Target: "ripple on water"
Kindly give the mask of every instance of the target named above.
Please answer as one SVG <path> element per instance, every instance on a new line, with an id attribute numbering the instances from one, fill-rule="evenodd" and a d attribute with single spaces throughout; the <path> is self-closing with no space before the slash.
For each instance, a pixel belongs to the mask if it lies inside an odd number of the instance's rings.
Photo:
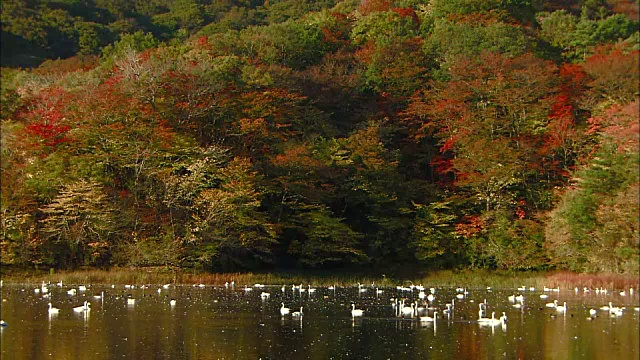
<path id="1" fill-rule="evenodd" d="M 88 348 L 95 352 L 94 359 L 109 359 L 122 356 L 133 356 L 137 359 L 174 358 L 227 358 L 274 358 L 303 359 L 313 354 L 320 358 L 426 358 L 472 357 L 481 359 L 510 358 L 522 353 L 536 357 L 546 357 L 562 352 L 576 358 L 608 358 L 613 354 L 617 360 L 637 359 L 639 354 L 637 294 L 622 296 L 612 292 L 608 295 L 574 291 L 546 292 L 539 290 L 520 292 L 516 289 L 467 289 L 468 293 L 460 300 L 456 288 L 436 288 L 434 300 L 422 303 L 417 290 L 408 291 L 395 288 L 368 288 L 363 292 L 357 285 L 332 289 L 317 286 L 312 293 L 295 290 L 281 284 L 259 288 L 271 295 L 266 299 L 260 291 L 246 291 L 242 288 L 174 286 L 157 291 L 160 287 L 117 289 L 92 285 L 91 294 L 105 292 L 99 300 L 90 294 L 69 296 L 67 286 L 51 287 L 49 299 L 26 288 L 3 286 L 2 319 L 12 326 L 2 327 L 2 357 L 31 359 L 52 356 L 56 358 L 77 358 L 87 355 L 81 351 Z M 424 317 L 439 312 L 436 323 L 420 321 L 415 315 L 398 318 L 395 303 L 402 299 L 407 303 L 418 302 Z M 477 323 L 478 305 L 486 300 L 486 314 L 506 312 L 508 320 L 505 326 L 481 326 Z M 76 315 L 71 309 L 86 300 L 91 304 L 91 316 L 85 317 Z M 294 312 L 303 307 L 303 317 L 281 316 L 279 309 L 283 302 Z M 611 300 L 615 306 L 626 307 L 619 315 L 610 316 L 608 311 L 598 310 Z M 565 313 L 546 307 L 546 302 L 555 300 L 568 305 Z M 58 315 L 49 319 L 46 304 L 50 301 L 61 309 Z M 364 317 L 351 317 L 352 304 L 364 311 Z M 508 297 L 515 294 L 523 297 L 518 309 Z M 453 304 L 450 315 L 445 317 L 446 304 Z M 127 298 L 137 299 L 132 307 L 128 305 Z M 175 307 L 170 306 L 170 299 L 176 299 Z M 598 309 L 592 318 L 589 309 Z"/>

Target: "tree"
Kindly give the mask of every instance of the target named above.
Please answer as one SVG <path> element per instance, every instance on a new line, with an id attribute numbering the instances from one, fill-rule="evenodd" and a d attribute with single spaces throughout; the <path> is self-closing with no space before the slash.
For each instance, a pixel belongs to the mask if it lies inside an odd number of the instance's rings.
<path id="1" fill-rule="evenodd" d="M 463 21 L 453 21 L 446 18 L 436 18 L 432 30 L 425 38 L 423 49 L 427 56 L 435 58 L 442 69 L 446 69 L 459 59 L 477 56 L 485 52 L 502 53 L 507 56 L 512 57 L 524 54 L 530 46 L 530 41 L 526 35 L 524 28 L 516 25 L 502 22 L 492 18 L 485 19 L 481 17 L 475 18 L 471 16 Z"/>
<path id="2" fill-rule="evenodd" d="M 591 89 L 592 98 L 597 102 L 604 101 L 602 100 L 623 104 L 630 102 L 637 98 L 640 78 L 640 76 L 636 70 L 639 65 L 638 50 L 627 51 L 623 48 L 618 47 L 610 48 L 605 47 L 600 49 L 597 53 L 587 58 L 583 66 L 586 73 L 590 75 L 592 79 L 588 84 Z"/>
<path id="3" fill-rule="evenodd" d="M 433 90 L 425 94 L 427 99 L 425 105 L 415 101 L 407 114 L 414 137 L 418 140 L 425 136 L 436 136 L 439 140 L 441 154 L 451 154 L 450 165 L 442 170 L 456 174 L 454 184 L 468 189 L 482 200 L 486 210 L 496 207 L 513 206 L 523 189 L 528 188 L 529 166 L 539 160 L 532 150 L 537 137 L 544 133 L 544 127 L 547 123 L 549 98 L 556 90 L 555 67 L 528 54 L 511 59 L 501 55 L 486 53 L 477 61 L 461 59 L 450 69 L 450 81 L 436 83 Z"/>
<path id="4" fill-rule="evenodd" d="M 397 11 L 377 11 L 369 14 L 358 19 L 353 26 L 351 33 L 351 37 L 354 43 L 360 45 L 372 41 L 378 45 L 389 44 L 393 42 L 413 37 L 417 35 L 417 22 L 416 18 Z"/>
<path id="5" fill-rule="evenodd" d="M 558 260 L 558 265 L 576 271 L 606 271 L 610 272 L 637 271 L 639 245 L 636 230 L 638 226 L 637 211 L 637 200 L 632 197 L 637 193 L 638 179 L 637 167 L 638 157 L 638 100 L 625 106 L 613 106 L 600 116 L 589 120 L 591 126 L 587 133 L 597 135 L 598 145 L 587 162 L 574 173 L 574 186 L 562 195 L 557 207 L 550 214 L 545 233 L 549 247 Z"/>
<path id="6" fill-rule="evenodd" d="M 114 211 L 100 185 L 90 181 L 81 180 L 64 187 L 52 202 L 41 208 L 44 218 L 41 222 L 41 232 L 47 240 L 45 247 L 50 249 L 47 260 L 50 264 L 60 266 L 95 265 L 105 265 L 109 261 L 112 231 L 115 227 L 114 220 Z"/>
<path id="7" fill-rule="evenodd" d="M 285 22 L 271 25 L 263 28 L 249 28 L 241 31 L 240 36 L 247 51 L 246 55 L 266 64 L 278 64 L 297 69 L 303 69 L 320 61 L 325 52 L 329 50 L 329 44 L 325 42 L 321 28 L 318 24 L 308 23 L 301 20 L 296 21 L 290 20 Z"/>
<path id="8" fill-rule="evenodd" d="M 351 229 L 339 218 L 334 217 L 325 209 L 316 206 L 310 208 L 296 217 L 295 226 L 302 228 L 305 234 L 304 238 L 294 240 L 289 247 L 288 253 L 294 255 L 301 264 L 312 267 L 317 267 L 330 264 L 335 265 L 354 263 L 361 262 L 365 256 L 357 247 L 358 241 L 362 236 Z"/>
<path id="9" fill-rule="evenodd" d="M 103 47 L 102 54 L 103 60 L 109 65 L 113 64 L 113 61 L 118 58 L 133 51 L 136 52 L 140 52 L 144 50 L 157 47 L 159 44 L 158 40 L 150 33 L 146 33 L 142 31 L 136 31 L 135 33 L 122 35 L 119 40 L 110 45 Z"/>
<path id="10" fill-rule="evenodd" d="M 537 21 L 540 25 L 540 37 L 554 46 L 562 49 L 566 51 L 569 47 L 578 23 L 578 18 L 564 10 L 559 10 L 551 13 L 545 12 L 536 13 Z"/>
<path id="11" fill-rule="evenodd" d="M 412 242 L 410 246 L 415 249 L 415 257 L 419 260 L 426 260 L 433 261 L 439 258 L 445 258 L 452 255 L 460 255 L 461 244 L 460 239 L 457 235 L 455 225 L 458 217 L 452 209 L 450 200 L 443 202 L 433 202 L 427 205 L 421 204 L 413 204 L 416 208 L 416 216 L 415 225 L 416 239 Z"/>
<path id="12" fill-rule="evenodd" d="M 260 208 L 260 193 L 256 188 L 258 178 L 256 173 L 251 170 L 251 165 L 248 159 L 236 158 L 214 174 L 218 179 L 220 185 L 203 188 L 193 197 L 193 221 L 188 231 L 186 240 L 188 248 L 188 262 L 196 263 L 210 269 L 231 269 L 241 267 L 253 267 L 261 263 L 274 261 L 270 256 L 275 240 L 275 231 Z"/>
<path id="13" fill-rule="evenodd" d="M 78 34 L 78 47 L 79 49 L 78 54 L 82 55 L 99 54 L 102 47 L 106 45 L 109 40 L 111 40 L 111 35 L 109 29 L 103 25 L 90 22 L 75 22 L 75 28 Z"/>
<path id="14" fill-rule="evenodd" d="M 68 123 L 64 115 L 70 97 L 70 94 L 60 88 L 52 87 L 53 88 L 44 89 L 32 99 L 29 103 L 25 104 L 22 111 L 18 116 L 26 122 L 25 127 L 25 133 L 28 144 L 40 150 L 45 154 L 53 152 L 60 145 L 71 141 L 69 134 L 71 127 Z"/>

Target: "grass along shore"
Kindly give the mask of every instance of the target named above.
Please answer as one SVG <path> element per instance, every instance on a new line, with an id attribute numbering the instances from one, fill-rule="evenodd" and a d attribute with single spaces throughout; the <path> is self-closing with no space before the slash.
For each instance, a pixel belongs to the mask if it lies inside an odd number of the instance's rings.
<path id="1" fill-rule="evenodd" d="M 44 282 L 56 283 L 61 281 L 66 284 L 130 284 L 134 285 L 149 284 L 163 284 L 186 285 L 201 284 L 218 286 L 234 281 L 237 286 L 252 285 L 258 283 L 268 285 L 297 284 L 312 284 L 316 286 L 352 286 L 361 283 L 367 285 L 374 284 L 380 287 L 393 287 L 400 285 L 420 284 L 432 287 L 504 288 L 531 287 L 540 288 L 547 287 L 569 289 L 586 287 L 591 288 L 625 289 L 631 287 L 640 288 L 640 277 L 636 275 L 606 274 L 586 274 L 566 272 L 514 272 L 479 270 L 464 270 L 460 271 L 444 270 L 431 272 L 411 278 L 400 278 L 383 276 L 370 276 L 348 273 L 308 273 L 302 272 L 242 273 L 217 273 L 197 272 L 190 270 L 163 267 L 143 268 L 114 268 L 107 270 L 94 269 L 69 271 L 63 270 L 38 271 L 3 267 L 0 276 L 5 284 L 40 284 Z"/>

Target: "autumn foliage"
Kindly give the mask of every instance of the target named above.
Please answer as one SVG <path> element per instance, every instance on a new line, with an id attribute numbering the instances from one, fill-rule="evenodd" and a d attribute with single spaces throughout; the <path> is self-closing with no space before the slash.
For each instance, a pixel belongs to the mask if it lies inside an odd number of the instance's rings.
<path id="1" fill-rule="evenodd" d="M 64 33 L 77 56 L 48 60 L 34 68 L 3 70 L 1 158 L 2 262 L 20 265 L 61 267 L 129 265 L 175 266 L 213 271 L 277 268 L 449 268 L 476 267 L 521 270 L 562 269 L 637 273 L 638 255 L 638 52 L 631 30 L 636 23 L 626 1 L 615 1 L 599 18 L 587 11 L 578 19 L 574 8 L 555 2 L 539 9 L 528 1 L 435 1 L 422 3 L 385 0 L 356 1 L 294 2 L 296 6 L 268 6 L 259 2 L 234 2 L 233 11 L 202 0 L 203 13 L 187 18 L 164 8 L 148 9 L 176 20 L 173 31 L 164 25 L 127 34 L 104 24 L 103 33 Z M 28 37 L 34 47 L 46 47 L 51 39 L 24 32 L 13 19 L 29 11 L 32 2 L 17 2 L 7 17 L 7 33 Z M 36 54 L 58 54 L 52 48 Z M 38 8 L 48 14 L 47 3 Z"/>

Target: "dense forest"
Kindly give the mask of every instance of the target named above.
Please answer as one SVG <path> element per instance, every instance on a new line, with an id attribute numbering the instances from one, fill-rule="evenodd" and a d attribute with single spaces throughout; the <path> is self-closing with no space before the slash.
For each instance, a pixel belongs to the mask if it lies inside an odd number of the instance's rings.
<path id="1" fill-rule="evenodd" d="M 639 22 L 637 0 L 14 0 L 2 2 L 1 160 L 2 264 L 61 268 L 127 266 L 169 266 L 214 271 L 270 269 L 391 268 L 411 265 L 424 269 L 479 268 L 519 270 L 563 269 L 580 272 L 639 273 Z"/>

